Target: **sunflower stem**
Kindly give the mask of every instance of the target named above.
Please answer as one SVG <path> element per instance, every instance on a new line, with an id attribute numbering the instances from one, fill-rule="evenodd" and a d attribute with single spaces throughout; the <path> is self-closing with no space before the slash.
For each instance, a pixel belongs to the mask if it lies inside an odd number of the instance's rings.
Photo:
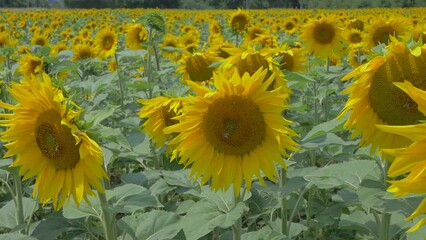
<path id="1" fill-rule="evenodd" d="M 280 198 L 281 214 L 281 229 L 283 234 L 287 236 L 288 236 L 287 223 L 288 225 L 287 213 L 287 209 L 286 198 L 287 197 L 283 196 Z M 283 167 L 281 170 L 281 175 L 280 188 L 282 189 L 284 186 L 286 182 L 286 171 Z"/>
<path id="2" fill-rule="evenodd" d="M 383 212 L 381 215 L 380 233 L 379 238 L 381 240 L 386 240 L 390 239 L 389 236 L 389 230 L 390 226 L 391 214 Z"/>
<path id="3" fill-rule="evenodd" d="M 15 203 L 17 215 L 17 220 L 18 226 L 22 226 L 26 223 L 25 222 L 23 211 L 23 204 L 22 197 L 23 199 L 22 184 L 21 177 L 17 171 L 14 171 L 13 173 L 15 189 L 15 199 L 16 199 Z M 26 232 L 25 228 L 21 230 L 22 235 L 23 234 L 26 234 Z"/>
<path id="4" fill-rule="evenodd" d="M 101 207 L 101 220 L 104 231 L 105 237 L 106 240 L 116 240 L 115 230 L 114 217 L 110 210 L 110 205 L 107 200 L 105 193 L 102 193 L 98 192 L 98 197 L 100 201 Z"/>
<path id="5" fill-rule="evenodd" d="M 239 218 L 232 226 L 233 240 L 241 240 L 241 218 Z"/>
<path id="6" fill-rule="evenodd" d="M 148 35 L 148 48 L 147 57 L 146 70 L 148 83 L 150 83 L 150 85 L 153 81 L 152 77 L 152 73 L 151 58 L 152 58 L 151 53 L 151 46 L 152 40 L 153 28 L 149 28 Z M 153 98 L 152 97 L 153 92 L 153 88 L 151 86 L 149 89 L 149 99 Z"/>
<path id="7" fill-rule="evenodd" d="M 311 184 L 309 182 L 308 184 L 304 189 L 299 196 L 295 205 L 292 211 L 288 222 L 287 231 L 290 232 L 291 222 L 292 224 L 292 219 L 293 219 L 295 215 L 297 210 L 298 210 L 300 203 L 303 198 L 304 194 L 311 188 Z"/>
<path id="8" fill-rule="evenodd" d="M 236 222 L 232 225 L 233 240 L 241 240 L 241 230 L 242 226 L 241 219 L 241 215 Z M 245 188 L 242 193 L 238 197 L 235 193 L 235 189 L 233 187 L 234 191 L 233 193 L 234 197 L 234 202 L 236 206 L 239 202 L 243 202 L 245 192 Z"/>
<path id="9" fill-rule="evenodd" d="M 236 44 L 235 44 L 238 49 L 239 43 L 239 34 L 237 31 L 236 36 Z"/>
<path id="10" fill-rule="evenodd" d="M 331 62 L 330 57 L 327 57 L 326 66 L 326 72 L 329 73 L 330 66 Z"/>
<path id="11" fill-rule="evenodd" d="M 120 73 L 120 68 L 117 54 L 114 54 L 114 57 L 116 62 L 116 66 L 117 70 L 116 70 L 118 77 L 118 82 L 120 94 L 120 104 L 123 109 L 124 104 L 125 94 L 125 82 L 123 78 Z"/>

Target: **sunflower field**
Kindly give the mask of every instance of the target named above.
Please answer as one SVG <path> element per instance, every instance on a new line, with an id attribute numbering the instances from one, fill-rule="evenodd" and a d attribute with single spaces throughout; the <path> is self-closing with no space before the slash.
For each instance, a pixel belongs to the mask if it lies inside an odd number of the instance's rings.
<path id="1" fill-rule="evenodd" d="M 50 10 L 40 9 L 24 10 L 0 9 L 0 139 L 2 159 L 0 163 L 0 239 L 101 239 L 112 240 L 149 239 L 276 240 L 281 239 L 364 240 L 426 240 L 426 98 L 426 8 L 375 8 L 351 10 L 304 10 L 282 9 L 256 10 L 165 10 L 156 9 Z"/>

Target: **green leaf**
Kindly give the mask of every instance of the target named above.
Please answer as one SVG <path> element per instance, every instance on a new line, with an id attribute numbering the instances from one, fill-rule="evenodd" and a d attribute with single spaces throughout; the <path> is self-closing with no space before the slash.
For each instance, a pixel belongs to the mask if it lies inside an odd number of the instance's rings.
<path id="1" fill-rule="evenodd" d="M 181 229 L 180 223 L 181 217 L 175 213 L 157 210 L 154 210 L 147 213 L 143 213 L 124 217 L 117 222 L 118 228 L 122 230 L 128 234 L 134 239 L 155 240 L 171 239 L 176 236 Z"/>
<path id="2" fill-rule="evenodd" d="M 311 140 L 303 143 L 302 146 L 307 149 L 315 149 L 319 148 L 328 147 L 335 145 L 346 146 L 356 145 L 359 143 L 356 141 L 344 141 L 344 140 L 333 133 L 327 133 L 326 135 L 322 135 Z"/>
<path id="3" fill-rule="evenodd" d="M 62 216 L 62 213 L 58 212 L 54 212 L 44 217 L 35 228 L 31 235 L 39 239 L 57 239 L 57 236 L 61 234 L 61 233 L 65 231 L 63 230 L 69 228 L 71 224 L 70 220 L 67 219 Z"/>
<path id="4" fill-rule="evenodd" d="M 351 161 L 329 165 L 319 169 L 317 171 L 310 173 L 305 176 L 305 179 L 319 188 L 324 189 L 332 188 L 340 186 L 348 187 L 351 189 L 357 189 L 364 178 L 369 175 L 377 175 L 378 167 L 376 163 L 372 161 L 366 160 L 354 160 L 356 161 Z"/>
<path id="5" fill-rule="evenodd" d="M 12 229 L 18 226 L 17 219 L 16 207 L 14 201 L 10 200 L 12 201 L 7 202 L 0 210 L 0 228 L 3 228 Z M 24 219 L 26 220 L 30 218 L 32 214 L 34 209 L 36 208 L 37 202 L 30 198 L 24 198 L 26 197 L 22 198 L 23 209 Z"/>
<path id="6" fill-rule="evenodd" d="M 120 59 L 124 57 L 140 57 L 141 59 L 148 53 L 147 50 L 123 50 L 125 51 L 120 51 L 116 53 L 119 60 Z"/>
<path id="7" fill-rule="evenodd" d="M 114 197 L 112 198 L 113 204 L 113 208 L 114 212 L 127 213 L 132 213 L 138 210 L 141 210 L 148 207 L 152 207 L 157 208 L 162 206 L 152 194 L 149 190 L 139 185 L 133 184 L 126 184 L 119 187 L 114 188 L 111 193 Z"/>
<path id="8" fill-rule="evenodd" d="M 87 196 L 87 197 L 90 202 L 90 206 L 86 201 L 82 201 L 78 207 L 74 201 L 75 200 L 70 200 L 69 204 L 65 203 L 64 207 L 63 208 L 63 216 L 68 219 L 75 219 L 92 216 L 93 217 L 100 218 L 101 214 L 101 208 L 99 200 L 96 196 Z"/>
<path id="9" fill-rule="evenodd" d="M 31 236 L 25 235 L 18 233 L 6 233 L 4 234 L 0 234 L 0 239 L 15 240 L 37 240 L 37 238 Z"/>
<path id="10" fill-rule="evenodd" d="M 212 192 L 208 191 L 203 193 L 203 199 L 193 205 L 189 210 L 183 220 L 182 227 L 187 238 L 188 239 L 198 239 L 204 236 L 213 230 L 214 228 L 219 227 L 225 229 L 233 225 L 237 220 L 241 218 L 245 208 L 245 204 L 242 202 L 235 202 L 234 193 L 232 187 L 228 191 L 224 192 L 220 191 L 216 192 Z"/>
<path id="11" fill-rule="evenodd" d="M 93 110 L 89 112 L 91 113 L 87 113 L 84 115 L 86 123 L 87 122 L 91 122 L 91 126 L 95 126 L 97 125 L 104 120 L 110 117 L 114 114 L 114 111 L 120 106 L 109 105 L 105 108 L 100 110 Z"/>
<path id="12" fill-rule="evenodd" d="M 176 186 L 191 188 L 195 188 L 198 184 L 189 178 L 188 179 L 189 174 L 189 170 L 181 170 L 179 171 L 162 171 L 162 175 L 164 179 L 169 185 Z"/>
<path id="13" fill-rule="evenodd" d="M 267 227 L 260 228 L 260 230 L 248 232 L 249 233 L 242 234 L 241 238 L 245 240 L 283 240 L 287 237 L 279 231 L 271 230 L 268 225 Z"/>
<path id="14" fill-rule="evenodd" d="M 341 219 L 339 223 L 339 227 L 343 229 L 350 229 L 355 230 L 360 233 L 366 234 L 370 233 L 375 234 L 377 231 L 377 224 L 372 214 L 367 214 L 361 211 L 357 211 L 350 214 L 351 215 L 343 214 L 341 217 Z"/>
<path id="15" fill-rule="evenodd" d="M 306 134 L 302 140 L 302 142 L 306 142 L 318 137 L 325 135 L 328 133 L 333 133 L 338 132 L 343 130 L 343 126 L 345 121 L 346 121 L 346 118 L 342 118 L 340 119 L 333 119 L 329 121 L 319 124 L 315 126 Z"/>

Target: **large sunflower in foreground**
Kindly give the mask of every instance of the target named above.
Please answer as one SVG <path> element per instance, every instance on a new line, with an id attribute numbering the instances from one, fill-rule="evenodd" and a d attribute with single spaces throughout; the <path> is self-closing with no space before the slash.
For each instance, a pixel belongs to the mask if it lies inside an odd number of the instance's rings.
<path id="1" fill-rule="evenodd" d="M 301 30 L 300 39 L 305 43 L 307 51 L 313 54 L 318 57 L 331 57 L 335 55 L 339 56 L 342 51 L 342 40 L 343 42 L 342 30 L 337 24 L 337 22 L 333 16 L 324 16 L 318 19 L 312 18 L 305 24 L 303 26 Z"/>
<path id="2" fill-rule="evenodd" d="M 388 191 L 394 193 L 395 197 L 399 197 L 411 194 L 420 194 L 424 195 L 426 191 L 425 181 L 426 177 L 426 123 L 423 122 L 418 124 L 402 126 L 394 126 L 378 125 L 377 127 L 384 131 L 403 136 L 413 141 L 413 143 L 406 148 L 382 150 L 387 153 L 396 157 L 392 163 L 387 173 L 389 177 L 393 177 L 393 178 L 402 176 L 404 177 L 397 180 L 390 181 L 391 185 L 388 189 Z M 406 81 L 402 83 L 399 82 L 395 84 L 410 96 L 418 105 L 418 110 L 421 111 L 424 116 L 426 116 L 426 91 L 416 88 L 409 82 Z M 406 220 L 410 220 L 423 215 L 422 219 L 416 223 L 413 227 L 408 230 L 410 232 L 418 230 L 422 226 L 426 224 L 426 218 L 424 215 L 426 212 L 426 196 L 414 212 Z"/>
<path id="3" fill-rule="evenodd" d="M 345 128 L 353 130 L 352 137 L 361 135 L 361 139 L 360 146 L 367 146 L 372 144 L 372 153 L 378 148 L 392 148 L 403 147 L 410 143 L 410 140 L 401 136 L 383 131 L 375 127 L 375 124 L 392 125 L 410 125 L 425 119 L 422 113 L 417 110 L 417 104 L 405 93 L 394 85 L 393 82 L 409 81 L 415 86 L 422 89 L 426 89 L 426 54 L 419 54 L 419 50 L 410 50 L 404 43 L 400 42 L 392 37 L 392 43 L 387 47 L 388 52 L 382 56 L 377 56 L 368 62 L 358 67 L 342 79 L 345 80 L 356 78 L 352 85 L 343 91 L 344 94 L 350 94 L 347 102 L 339 118 L 349 112 L 349 117 L 345 124 Z"/>
<path id="4" fill-rule="evenodd" d="M 282 113 L 287 107 L 285 103 L 288 95 L 278 91 L 268 91 L 267 89 L 274 79 L 273 75 L 266 80 L 267 70 L 260 69 L 252 75 L 246 73 L 241 77 L 236 70 L 230 78 L 221 74 L 214 74 L 215 91 L 207 89 L 197 92 L 202 94 L 191 99 L 189 104 L 182 108 L 182 115 L 174 118 L 180 122 L 164 129 L 165 134 L 180 133 L 171 142 L 174 146 L 172 159 L 179 159 L 179 163 L 191 168 L 191 176 L 201 179 L 203 185 L 211 179 L 211 187 L 216 190 L 222 189 L 227 190 L 232 183 L 236 194 L 239 195 L 243 177 L 249 192 L 254 174 L 262 184 L 261 170 L 270 180 L 275 180 L 277 175 L 275 162 L 286 168 L 283 156 L 288 156 L 287 150 L 296 151 L 297 144 L 290 137 L 296 135 L 288 126 L 292 123 L 282 117 Z"/>
<path id="5" fill-rule="evenodd" d="M 17 156 L 11 167 L 20 167 L 19 172 L 25 180 L 36 177 L 33 193 L 44 205 L 52 200 L 54 208 L 59 209 L 63 206 L 64 202 L 72 196 L 77 205 L 84 199 L 87 200 L 87 195 L 93 195 L 92 186 L 99 192 L 103 192 L 101 180 L 108 177 L 102 167 L 103 161 L 101 149 L 98 144 L 89 138 L 86 133 L 82 132 L 74 124 L 72 120 L 78 116 L 80 111 L 71 109 L 69 101 L 63 96 L 62 92 L 53 86 L 49 77 L 44 73 L 41 80 L 35 76 L 20 83 L 12 83 L 9 92 L 18 102 L 15 106 L 0 101 L 0 107 L 12 112 L 1 114 L 0 126 L 8 128 L 1 134 L 1 138 L 8 150 L 4 157 Z"/>

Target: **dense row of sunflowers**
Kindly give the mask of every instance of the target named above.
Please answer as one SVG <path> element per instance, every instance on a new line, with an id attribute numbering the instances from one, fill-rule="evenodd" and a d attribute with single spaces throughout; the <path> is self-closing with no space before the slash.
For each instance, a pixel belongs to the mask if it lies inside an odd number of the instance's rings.
<path id="1" fill-rule="evenodd" d="M 353 82 L 344 91 L 349 97 L 338 118 L 348 117 L 344 127 L 352 132 L 352 136 L 361 138 L 360 147 L 371 147 L 371 154 L 379 153 L 385 161 L 391 162 L 387 175 L 393 179 L 388 190 L 398 196 L 426 193 L 424 183 L 426 166 L 424 157 L 426 102 L 426 44 L 426 9 L 390 10 L 373 9 L 350 12 L 281 10 L 257 11 L 203 11 L 192 13 L 184 11 L 134 10 L 24 11 L 4 11 L 0 18 L 1 67 L 4 87 L 0 125 L 4 127 L 1 138 L 7 151 L 5 157 L 17 156 L 10 167 L 18 167 L 23 180 L 35 178 L 33 196 L 45 205 L 51 202 L 57 211 L 72 197 L 77 204 L 96 192 L 104 193 L 103 180 L 109 180 L 103 165 L 102 149 L 84 129 L 79 117 L 85 110 L 78 105 L 79 100 L 68 93 L 67 81 L 77 78 L 82 81 L 88 81 L 88 75 L 73 68 L 54 69 L 58 60 L 84 65 L 93 58 L 110 72 L 132 72 L 135 82 L 154 83 L 154 60 L 173 64 L 181 80 L 175 84 L 186 86 L 188 90 L 182 94 L 169 89 L 156 89 L 151 85 L 144 98 L 136 99 L 141 104 L 137 114 L 143 121 L 142 129 L 152 140 L 152 148 L 165 149 L 168 157 L 191 169 L 190 175 L 217 190 L 226 190 L 232 186 L 237 197 L 242 189 L 249 192 L 254 178 L 262 183 L 265 178 L 275 182 L 278 175 L 276 165 L 286 168 L 285 158 L 298 151 L 298 134 L 291 129 L 292 121 L 282 116 L 289 107 L 293 90 L 286 80 L 285 72 L 302 72 L 312 67 L 314 60 L 328 67 L 335 65 L 349 64 L 354 70 L 342 79 Z M 145 65 L 123 70 L 117 53 L 129 50 L 138 50 L 144 57 Z M 426 211 L 426 198 L 420 204 L 410 219 L 423 215 Z M 424 218 L 409 230 L 414 231 L 426 223 Z M 83 98 L 95 99 L 90 93 L 84 93 Z M 120 91 L 126 91 L 122 83 Z"/>

